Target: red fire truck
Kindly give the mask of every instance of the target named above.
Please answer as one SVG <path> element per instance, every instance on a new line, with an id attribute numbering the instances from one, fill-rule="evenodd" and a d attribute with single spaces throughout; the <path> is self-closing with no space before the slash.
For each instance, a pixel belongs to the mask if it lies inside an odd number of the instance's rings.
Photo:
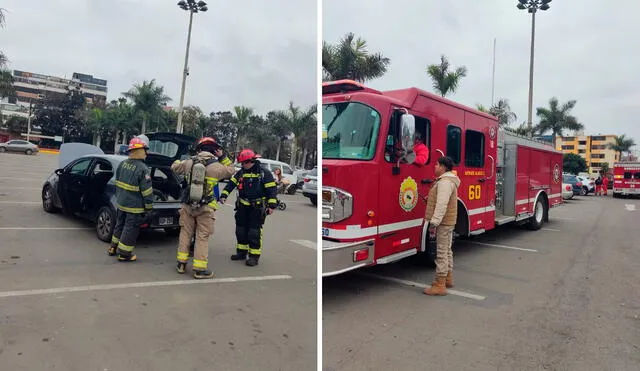
<path id="1" fill-rule="evenodd" d="M 640 195 L 640 162 L 615 162 L 613 171 L 614 175 L 613 188 L 613 197 L 625 196 L 630 195 L 635 196 Z"/>
<path id="2" fill-rule="evenodd" d="M 450 156 L 455 163 L 454 168 L 461 181 L 458 193 L 458 213 L 455 235 L 462 236 L 478 235 L 508 222 L 527 224 L 533 229 L 539 229 L 548 218 L 549 209 L 562 204 L 562 154 L 546 143 L 518 136 L 498 129 L 498 123 L 495 117 L 416 88 L 380 92 L 350 80 L 323 83 L 322 238 L 323 276 L 330 276 L 367 266 L 388 263 L 422 252 L 432 262 L 435 255 L 434 236 L 430 236 L 424 221 L 426 205 L 424 201 L 434 177 L 434 165 L 440 156 Z M 429 160 L 421 166 L 413 163 L 415 156 L 412 152 L 415 133 L 419 133 L 429 150 Z"/>

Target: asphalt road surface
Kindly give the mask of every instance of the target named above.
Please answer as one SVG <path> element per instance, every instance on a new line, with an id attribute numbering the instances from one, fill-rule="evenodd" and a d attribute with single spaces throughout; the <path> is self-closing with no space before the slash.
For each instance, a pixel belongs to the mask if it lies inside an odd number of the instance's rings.
<path id="1" fill-rule="evenodd" d="M 430 297 L 423 294 L 421 285 L 429 285 L 434 278 L 434 269 L 421 266 L 416 258 L 323 280 L 323 334 L 324 370 L 346 371 L 405 370 L 579 370 L 640 370 L 640 200 L 614 199 L 610 196 L 601 198 L 594 196 L 579 197 L 556 209 L 551 210 L 551 220 L 538 232 L 509 226 L 466 241 L 458 241 L 454 247 L 454 270 L 455 292 L 445 297 Z"/>
<path id="2" fill-rule="evenodd" d="M 98 240 L 91 224 L 57 214 L 44 213 L 41 203 L 41 188 L 44 180 L 56 168 L 57 155 L 43 154 L 30 156 L 0 153 L 0 316 L 0 370 L 128 371 L 140 370 L 315 370 L 317 361 L 316 260 L 316 208 L 300 195 L 280 197 L 288 203 L 288 208 L 269 217 L 265 226 L 263 255 L 257 268 L 228 259 L 235 249 L 233 207 L 223 206 L 216 216 L 215 234 L 210 243 L 210 264 L 216 275 L 214 280 L 195 280 L 188 274 L 180 275 L 175 272 L 177 237 L 168 237 L 161 231 L 141 234 L 137 248 L 138 262 L 121 264 L 104 253 L 108 245 Z"/>

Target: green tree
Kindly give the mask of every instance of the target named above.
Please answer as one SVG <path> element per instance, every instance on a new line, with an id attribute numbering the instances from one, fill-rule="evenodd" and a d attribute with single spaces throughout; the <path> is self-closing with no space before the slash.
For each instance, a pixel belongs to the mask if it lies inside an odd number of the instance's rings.
<path id="1" fill-rule="evenodd" d="M 618 155 L 618 159 L 622 159 L 623 152 L 629 152 L 631 148 L 636 145 L 633 139 L 628 137 L 624 134 L 623 135 L 617 136 L 614 143 L 610 143 L 606 146 L 610 149 L 614 150 Z"/>
<path id="2" fill-rule="evenodd" d="M 585 172 L 588 168 L 585 159 L 580 156 L 576 154 L 571 153 L 563 154 L 563 171 L 569 173 L 576 175 L 581 172 Z"/>
<path id="3" fill-rule="evenodd" d="M 236 137 L 234 155 L 240 152 L 240 146 L 247 146 L 244 142 L 244 138 L 245 134 L 251 130 L 250 119 L 254 114 L 254 110 L 251 108 L 243 106 L 234 106 L 234 110 L 236 130 Z"/>
<path id="4" fill-rule="evenodd" d="M 55 94 L 36 104 L 35 113 L 35 117 L 32 124 L 41 128 L 43 134 L 51 136 L 62 135 L 66 141 L 82 137 L 87 134 L 85 123 L 82 117 L 85 104 L 85 99 L 79 89 L 74 89 L 65 94 Z"/>
<path id="5" fill-rule="evenodd" d="M 458 67 L 454 72 L 449 70 L 450 65 L 445 55 L 442 54 L 440 64 L 432 64 L 427 67 L 427 73 L 431 78 L 433 82 L 433 87 L 435 91 L 443 97 L 444 97 L 450 93 L 454 93 L 457 89 L 462 78 L 466 76 L 467 70 L 465 66 Z"/>
<path id="6" fill-rule="evenodd" d="M 214 136 L 220 145 L 228 151 L 231 149 L 235 148 L 237 129 L 235 122 L 236 120 L 233 113 L 229 111 L 219 111 L 217 112 L 211 112 L 208 118 L 205 119 L 205 126 L 204 135 L 210 136 Z"/>
<path id="7" fill-rule="evenodd" d="M 150 81 L 145 81 L 141 84 L 136 85 L 127 92 L 121 94 L 132 101 L 136 110 L 142 115 L 142 125 L 140 131 L 143 135 L 147 130 L 147 124 L 151 121 L 157 124 L 163 114 L 163 110 L 162 107 L 172 100 L 171 98 L 164 94 L 164 87 L 156 85 L 155 78 Z"/>
<path id="8" fill-rule="evenodd" d="M 514 128 L 509 126 L 503 128 L 506 130 L 518 135 L 532 137 L 539 134 L 539 130 L 537 126 L 532 126 L 531 129 L 525 121 L 518 126 Z"/>
<path id="9" fill-rule="evenodd" d="M 322 54 L 323 80 L 332 80 L 349 79 L 363 83 L 368 80 L 380 77 L 386 73 L 390 60 L 389 58 L 385 57 L 380 53 L 369 53 L 367 49 L 367 42 L 361 38 L 356 38 L 353 33 L 348 33 L 335 46 L 323 41 Z"/>
<path id="10" fill-rule="evenodd" d="M 308 136 L 312 136 L 317 135 L 317 120 L 316 116 L 317 110 L 317 105 L 313 105 L 305 109 L 295 106 L 293 102 L 290 102 L 287 110 L 279 112 L 280 118 L 283 124 L 289 127 L 294 136 L 292 144 L 290 164 L 292 167 L 298 165 L 297 156 L 297 151 L 302 145 L 303 151 L 302 162 L 306 161 L 306 154 L 308 149 L 303 146 L 306 140 L 308 141 Z"/>
<path id="11" fill-rule="evenodd" d="M 499 99 L 489 110 L 490 114 L 498 118 L 498 123 L 500 127 L 506 127 L 508 126 L 517 119 L 517 115 L 511 111 L 511 108 L 507 99 Z"/>
<path id="12" fill-rule="evenodd" d="M 544 107 L 538 107 L 536 110 L 536 114 L 540 119 L 538 129 L 541 135 L 551 130 L 553 137 L 553 145 L 556 146 L 556 137 L 563 135 L 564 130 L 570 130 L 574 131 L 583 129 L 585 127 L 580 123 L 578 122 L 577 118 L 571 115 L 570 112 L 576 105 L 576 100 L 571 100 L 560 106 L 557 98 L 555 97 L 550 99 L 548 108 Z"/>
<path id="13" fill-rule="evenodd" d="M 27 132 L 28 121 L 27 118 L 22 117 L 18 116 L 12 116 L 7 119 L 6 124 L 8 131 L 16 135 Z"/>
<path id="14" fill-rule="evenodd" d="M 602 165 L 600 170 L 600 174 L 602 174 L 604 176 L 610 172 L 610 168 L 608 163 L 606 162 L 605 161 Z"/>

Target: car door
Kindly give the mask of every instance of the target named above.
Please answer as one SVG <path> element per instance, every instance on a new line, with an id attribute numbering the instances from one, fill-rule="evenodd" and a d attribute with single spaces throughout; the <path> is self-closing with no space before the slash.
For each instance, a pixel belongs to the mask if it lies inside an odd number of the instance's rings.
<path id="1" fill-rule="evenodd" d="M 85 192 L 89 184 L 89 180 L 88 171 L 92 162 L 93 158 L 89 157 L 85 157 L 74 161 L 64 169 L 60 175 L 59 195 L 66 209 L 70 212 L 77 212 L 82 210 L 82 204 L 85 199 Z"/>
<path id="2" fill-rule="evenodd" d="M 6 145 L 7 151 L 17 151 L 19 148 L 18 141 L 16 140 L 12 140 L 8 142 L 7 143 L 7 147 Z"/>

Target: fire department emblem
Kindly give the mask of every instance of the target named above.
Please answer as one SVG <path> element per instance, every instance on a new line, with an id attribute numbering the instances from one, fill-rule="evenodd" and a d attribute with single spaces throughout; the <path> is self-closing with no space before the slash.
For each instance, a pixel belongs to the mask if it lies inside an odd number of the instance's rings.
<path id="1" fill-rule="evenodd" d="M 491 127 L 489 131 L 489 135 L 491 139 L 494 139 L 496 134 L 496 129 L 495 127 Z"/>
<path id="2" fill-rule="evenodd" d="M 555 183 L 558 183 L 560 180 L 560 173 L 559 164 L 555 164 L 553 172 L 553 178 Z"/>
<path id="3" fill-rule="evenodd" d="M 405 178 L 400 186 L 399 203 L 402 209 L 408 212 L 414 209 L 418 201 L 419 196 L 418 194 L 416 181 L 410 177 Z"/>

